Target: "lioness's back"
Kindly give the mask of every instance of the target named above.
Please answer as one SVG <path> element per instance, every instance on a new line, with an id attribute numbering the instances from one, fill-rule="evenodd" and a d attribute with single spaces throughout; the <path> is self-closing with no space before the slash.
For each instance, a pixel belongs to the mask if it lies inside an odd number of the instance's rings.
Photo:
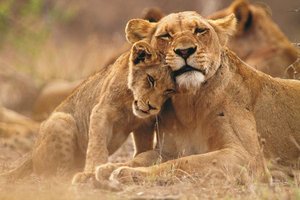
<path id="1" fill-rule="evenodd" d="M 278 78 L 274 78 L 268 77 L 262 84 L 262 89 L 256 100 L 256 103 L 254 108 L 254 112 L 257 130 L 261 138 L 265 140 L 265 153 L 267 157 L 274 157 L 283 158 L 287 162 L 284 164 L 292 164 L 288 162 L 294 162 L 299 156 L 299 149 L 297 148 L 291 147 L 291 142 L 296 141 L 300 141 L 300 81 L 292 80 L 286 80 Z M 281 148 L 273 148 L 280 144 Z"/>

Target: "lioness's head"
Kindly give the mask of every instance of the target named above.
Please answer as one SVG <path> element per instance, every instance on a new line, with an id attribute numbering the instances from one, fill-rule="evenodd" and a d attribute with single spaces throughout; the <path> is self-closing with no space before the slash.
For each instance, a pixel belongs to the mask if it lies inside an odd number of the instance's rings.
<path id="1" fill-rule="evenodd" d="M 181 86 L 188 87 L 199 87 L 201 83 L 210 78 L 216 71 L 220 65 L 221 61 L 221 54 L 223 46 L 225 45 L 229 35 L 234 33 L 236 22 L 235 16 L 232 14 L 219 20 L 207 20 L 195 12 L 187 11 L 168 15 L 156 23 L 151 23 L 145 20 L 139 19 L 134 19 L 129 21 L 126 27 L 126 32 L 127 40 L 132 43 L 144 39 L 148 39 L 153 47 L 166 56 L 166 61 L 173 71 L 176 78 L 176 82 Z"/>
<path id="2" fill-rule="evenodd" d="M 168 97 L 169 98 L 175 91 L 175 83 L 172 77 L 172 71 L 169 66 L 166 65 L 160 53 L 155 51 L 149 44 L 143 41 L 139 41 L 132 46 L 129 64 L 128 88 L 132 90 L 134 98 L 133 107 L 133 112 L 137 117 L 143 118 L 158 114 L 161 109 L 161 107 Z"/>

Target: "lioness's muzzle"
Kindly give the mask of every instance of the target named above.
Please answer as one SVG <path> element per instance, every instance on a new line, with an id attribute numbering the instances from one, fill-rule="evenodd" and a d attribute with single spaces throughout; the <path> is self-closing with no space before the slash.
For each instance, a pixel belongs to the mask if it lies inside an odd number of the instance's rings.
<path id="1" fill-rule="evenodd" d="M 173 72 L 174 77 L 179 76 L 187 72 L 193 71 L 197 71 L 203 74 L 204 75 L 206 75 L 206 72 L 203 70 L 194 68 L 194 67 L 187 65 L 184 66 L 177 70 Z"/>

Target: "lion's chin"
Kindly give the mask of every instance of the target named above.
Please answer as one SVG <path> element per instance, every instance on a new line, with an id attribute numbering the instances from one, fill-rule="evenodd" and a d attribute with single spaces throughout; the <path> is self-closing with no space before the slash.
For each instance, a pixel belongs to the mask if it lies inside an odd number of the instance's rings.
<path id="1" fill-rule="evenodd" d="M 187 88 L 185 89 L 194 88 L 200 88 L 201 84 L 205 81 L 205 77 L 203 73 L 196 71 L 188 71 L 190 72 L 186 72 L 176 77 L 176 82 L 180 88 Z"/>
<path id="2" fill-rule="evenodd" d="M 133 114 L 137 117 L 143 119 L 151 117 L 157 115 L 159 112 L 159 110 L 154 110 L 144 111 L 139 109 L 134 106 L 133 107 Z"/>
<path id="3" fill-rule="evenodd" d="M 141 118 L 147 118 L 151 115 L 150 114 L 136 109 L 133 109 L 133 113 L 136 117 Z"/>

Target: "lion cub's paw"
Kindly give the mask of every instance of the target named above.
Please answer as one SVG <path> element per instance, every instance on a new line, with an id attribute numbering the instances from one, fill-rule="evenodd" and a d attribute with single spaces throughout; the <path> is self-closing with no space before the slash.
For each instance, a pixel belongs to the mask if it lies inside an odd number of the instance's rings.
<path id="1" fill-rule="evenodd" d="M 96 181 L 95 176 L 95 174 L 93 173 L 79 172 L 81 173 L 78 173 L 73 176 L 72 185 L 88 184 L 92 184 Z"/>
<path id="2" fill-rule="evenodd" d="M 138 168 L 133 168 L 125 166 L 121 167 L 120 167 L 112 172 L 109 178 L 110 181 L 115 184 L 137 184 L 143 182 L 145 179 L 146 175 L 145 171 L 141 170 Z"/>

